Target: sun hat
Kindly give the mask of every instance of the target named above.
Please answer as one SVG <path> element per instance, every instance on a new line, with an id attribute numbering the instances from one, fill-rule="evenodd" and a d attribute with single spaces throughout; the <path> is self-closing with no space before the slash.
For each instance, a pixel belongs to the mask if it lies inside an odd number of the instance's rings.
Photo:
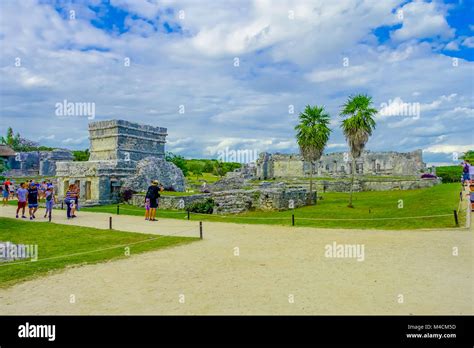
<path id="1" fill-rule="evenodd" d="M 156 180 L 155 179 L 152 183 L 152 185 L 157 185 L 160 183 Z"/>

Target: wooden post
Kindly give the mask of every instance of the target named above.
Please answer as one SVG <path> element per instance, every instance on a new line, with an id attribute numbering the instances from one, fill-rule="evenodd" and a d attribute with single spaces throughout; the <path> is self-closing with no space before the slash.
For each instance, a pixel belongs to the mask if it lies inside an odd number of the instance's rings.
<path id="1" fill-rule="evenodd" d="M 65 209 L 63 208 L 64 202 L 61 202 L 61 210 Z"/>
<path id="2" fill-rule="evenodd" d="M 109 228 L 111 231 L 112 227 L 112 216 L 110 216 L 109 219 Z"/>
<path id="3" fill-rule="evenodd" d="M 459 224 L 457 212 L 456 210 L 452 211 L 454 212 L 454 217 L 456 226 L 459 226 Z"/>
<path id="4" fill-rule="evenodd" d="M 190 220 L 190 212 L 188 209 L 187 214 L 187 219 Z"/>
<path id="5" fill-rule="evenodd" d="M 202 221 L 199 222 L 200 235 L 200 239 L 203 239 L 203 234 Z"/>
<path id="6" fill-rule="evenodd" d="M 295 226 L 295 217 L 293 213 L 292 216 L 292 226 Z"/>
<path id="7" fill-rule="evenodd" d="M 317 191 L 315 191 L 315 205 L 317 205 Z"/>
<path id="8" fill-rule="evenodd" d="M 119 215 L 119 204 L 117 204 L 117 215 Z"/>

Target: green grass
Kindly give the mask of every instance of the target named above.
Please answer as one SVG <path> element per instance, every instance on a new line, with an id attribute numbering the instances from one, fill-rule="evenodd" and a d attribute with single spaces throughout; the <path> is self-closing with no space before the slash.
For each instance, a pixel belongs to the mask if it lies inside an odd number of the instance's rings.
<path id="1" fill-rule="evenodd" d="M 38 244 L 38 260 L 34 262 L 21 260 L 10 262 L 0 262 L 0 287 L 8 286 L 20 281 L 73 266 L 103 262 L 115 259 L 125 258 L 125 246 L 129 245 L 130 255 L 183 244 L 198 240 L 198 238 L 153 235 L 112 230 L 104 230 L 92 228 L 38 222 L 20 221 L 8 218 L 0 218 L 0 241 L 9 241 L 16 244 Z M 100 251 L 95 251 L 106 248 L 112 249 Z M 75 255 L 70 255 L 86 252 L 90 253 Z"/>
<path id="2" fill-rule="evenodd" d="M 237 215 L 230 215 L 225 217 L 217 215 L 199 215 L 191 213 L 191 220 L 242 223 L 291 225 L 291 215 L 295 214 L 296 226 L 303 226 L 333 228 L 391 229 L 395 230 L 429 228 L 446 228 L 455 227 L 453 210 L 458 208 L 460 184 L 445 184 L 426 189 L 399 191 L 360 192 L 354 193 L 354 208 L 347 208 L 349 195 L 345 193 L 338 193 L 332 192 L 322 194 L 323 200 L 319 201 L 317 205 L 299 208 L 293 211 L 269 212 L 255 211 Z M 158 210 L 158 217 L 168 218 L 185 219 L 187 214 L 183 211 Z M 121 207 L 120 213 L 129 215 L 144 216 L 143 208 L 126 205 Z M 116 205 L 108 205 L 81 209 L 85 211 L 116 213 Z M 445 215 L 449 216 L 427 218 L 382 220 L 353 220 L 345 221 L 340 219 L 366 219 L 389 218 L 402 218 L 418 216 Z M 464 214 L 460 214 L 459 219 L 462 227 L 464 222 Z M 339 219 L 337 220 L 303 220 L 305 219 Z M 398 208 L 401 199 L 404 208 Z"/>
<path id="3" fill-rule="evenodd" d="M 190 172 L 188 176 L 186 178 L 187 183 L 190 184 L 200 185 L 205 180 L 208 184 L 213 183 L 221 179 L 222 178 L 218 176 L 211 173 L 202 173 L 202 175 L 198 177 Z"/>

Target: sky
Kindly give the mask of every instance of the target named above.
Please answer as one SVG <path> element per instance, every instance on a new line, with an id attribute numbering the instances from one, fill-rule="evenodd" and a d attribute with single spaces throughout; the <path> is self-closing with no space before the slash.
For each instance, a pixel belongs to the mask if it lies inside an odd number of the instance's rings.
<path id="1" fill-rule="evenodd" d="M 5 134 L 9 125 L 24 137 L 48 146 L 82 150 L 89 146 L 87 124 L 93 120 L 121 119 L 168 128 L 166 150 L 190 158 L 216 158 L 224 151 L 237 151 L 298 153 L 294 128 L 305 105 L 323 105 L 331 116 L 332 133 L 326 152 L 348 151 L 341 129 L 340 108 L 350 95 L 362 93 L 372 97 L 374 107 L 379 110 L 376 129 L 366 146 L 367 150 L 405 152 L 422 149 L 425 163 L 438 165 L 458 163 L 458 155 L 474 147 L 473 83 L 474 79 L 474 1 L 328 0 L 319 1 L 251 0 L 194 0 L 24 1 L 2 0 L 0 5 L 0 133 Z M 85 102 L 86 109 L 73 108 Z"/>

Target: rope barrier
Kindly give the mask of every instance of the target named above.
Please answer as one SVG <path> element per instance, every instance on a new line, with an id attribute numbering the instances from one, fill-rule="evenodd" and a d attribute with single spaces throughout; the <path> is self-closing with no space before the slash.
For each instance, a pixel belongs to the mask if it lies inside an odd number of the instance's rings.
<path id="1" fill-rule="evenodd" d="M 34 261 L 23 261 L 10 263 L 0 264 L 0 267 L 5 266 L 15 265 L 27 263 L 43 261 L 48 260 L 57 259 L 82 255 L 98 252 L 110 250 L 118 248 L 121 248 L 142 243 L 156 240 L 167 237 L 173 236 L 178 234 L 190 232 L 195 230 L 187 230 L 185 231 L 179 231 L 175 233 L 167 235 L 161 235 L 155 238 L 151 238 L 144 240 L 115 246 L 99 249 L 88 251 L 76 253 L 45 258 Z"/>

